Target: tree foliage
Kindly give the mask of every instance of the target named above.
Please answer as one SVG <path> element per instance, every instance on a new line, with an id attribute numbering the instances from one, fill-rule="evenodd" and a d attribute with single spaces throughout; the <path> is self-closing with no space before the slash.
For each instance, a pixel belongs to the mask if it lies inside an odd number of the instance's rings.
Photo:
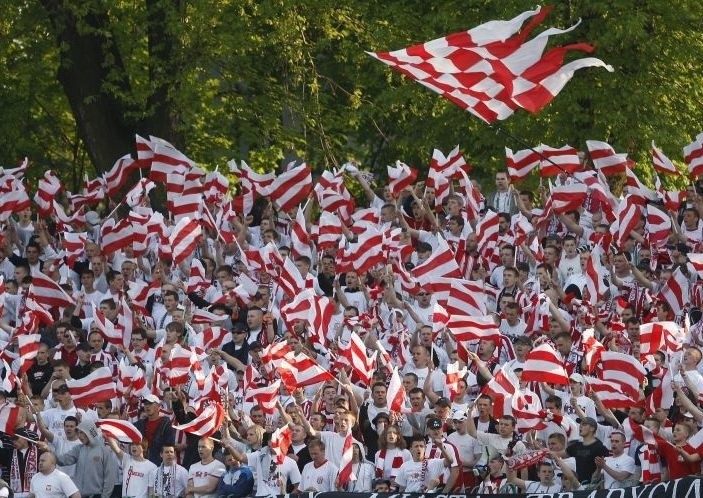
<path id="1" fill-rule="evenodd" d="M 244 0 L 112 0 L 19 0 L 0 4 L 0 61 L 5 72 L 0 91 L 4 118 L 0 124 L 0 164 L 8 166 L 29 155 L 37 176 L 49 168 L 62 171 L 64 180 L 75 186 L 85 170 L 91 174 L 107 170 L 119 156 L 132 150 L 134 132 L 168 138 L 199 163 L 212 168 L 231 158 L 244 159 L 260 169 L 272 169 L 284 160 L 299 157 L 322 169 L 354 158 L 367 169 L 380 171 L 398 158 L 417 166 L 427 165 L 433 147 L 447 150 L 459 143 L 480 178 L 503 165 L 505 145 L 517 150 L 525 145 L 494 130 L 453 105 L 369 57 L 364 51 L 389 51 L 469 28 L 492 19 L 507 19 L 535 5 L 523 0 L 492 2 L 474 0 L 435 2 L 418 1 Z M 520 111 L 500 126 L 526 144 L 572 145 L 583 148 L 587 139 L 606 140 L 638 161 L 640 174 L 647 179 L 649 145 L 652 139 L 673 159 L 681 158 L 681 150 L 701 128 L 703 93 L 699 63 L 703 58 L 703 42 L 700 32 L 703 4 L 695 0 L 664 2 L 633 0 L 572 0 L 558 3 L 545 25 L 565 27 L 583 19 L 578 29 L 555 40 L 558 44 L 585 40 L 598 46 L 596 56 L 615 66 L 615 73 L 588 69 L 578 73 L 552 104 L 536 116 Z"/>

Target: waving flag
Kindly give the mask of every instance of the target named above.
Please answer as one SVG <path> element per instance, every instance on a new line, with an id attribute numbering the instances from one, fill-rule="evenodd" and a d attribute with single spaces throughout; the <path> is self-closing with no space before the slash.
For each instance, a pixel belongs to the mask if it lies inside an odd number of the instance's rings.
<path id="1" fill-rule="evenodd" d="M 393 412 L 403 413 L 407 411 L 405 404 L 406 393 L 401 380 L 397 367 L 394 367 L 388 387 L 387 392 L 387 405 L 390 411 Z"/>
<path id="2" fill-rule="evenodd" d="M 597 169 L 607 176 L 620 173 L 625 173 L 628 166 L 627 154 L 623 153 L 617 154 L 611 146 L 605 142 L 592 140 L 587 140 L 586 142 L 592 162 Z"/>
<path id="3" fill-rule="evenodd" d="M 659 172 L 666 174 L 680 175 L 681 174 L 675 166 L 671 161 L 660 149 L 656 147 L 654 140 L 652 140 L 652 161 L 654 169 Z"/>
<path id="4" fill-rule="evenodd" d="M 601 374 L 601 378 L 607 381 L 616 382 L 621 385 L 621 391 L 635 401 L 639 400 L 639 391 L 646 374 L 644 367 L 640 362 L 631 355 L 612 351 L 605 351 L 601 353 L 600 369 L 602 369 Z"/>
<path id="5" fill-rule="evenodd" d="M 225 413 L 223 408 L 220 404 L 212 403 L 203 408 L 201 412 L 191 421 L 185 424 L 179 425 L 173 425 L 174 429 L 182 431 L 201 437 L 209 437 L 219 430 L 223 422 Z"/>
<path id="6" fill-rule="evenodd" d="M 681 316 L 689 299 L 689 281 L 682 272 L 680 268 L 676 268 L 676 269 L 663 286 L 660 291 L 660 296 L 670 305 L 671 309 L 675 316 Z"/>
<path id="7" fill-rule="evenodd" d="M 397 160 L 395 166 L 387 166 L 389 185 L 390 190 L 393 197 L 397 198 L 402 190 L 414 183 L 418 174 L 417 170 Z"/>
<path id="8" fill-rule="evenodd" d="M 516 182 L 520 181 L 527 177 L 532 170 L 540 164 L 541 157 L 537 151 L 530 149 L 520 150 L 514 153 L 511 149 L 505 147 L 507 169 L 512 182 Z"/>
<path id="9" fill-rule="evenodd" d="M 524 365 L 521 380 L 524 381 L 546 382 L 561 385 L 569 385 L 569 377 L 562 360 L 557 352 L 549 344 L 545 343 L 531 350 Z"/>
<path id="10" fill-rule="evenodd" d="M 358 476 L 353 476 L 353 439 L 351 429 L 350 429 L 345 436 L 339 468 L 338 479 L 338 486 L 343 487 L 352 480 L 355 480 Z"/>
<path id="11" fill-rule="evenodd" d="M 48 309 L 54 306 L 59 307 L 66 307 L 74 305 L 74 301 L 58 284 L 42 273 L 38 273 L 32 277 L 32 283 L 28 292 L 28 297 L 30 296 L 39 304 Z"/>
<path id="12" fill-rule="evenodd" d="M 695 178 L 699 177 L 703 175 L 703 133 L 698 134 L 693 142 L 683 148 L 684 159 L 687 165 L 687 170 L 690 177 Z"/>
<path id="13" fill-rule="evenodd" d="M 17 336 L 18 349 L 20 362 L 21 362 L 18 374 L 20 376 L 26 372 L 33 364 L 33 360 L 37 355 L 41 340 L 41 334 L 31 334 L 27 335 L 23 334 Z"/>
<path id="14" fill-rule="evenodd" d="M 519 107 L 534 113 L 546 106 L 563 88 L 573 76 L 576 70 L 587 67 L 602 67 L 610 71 L 614 69 L 597 58 L 582 58 L 563 65 L 564 56 L 570 51 L 593 52 L 593 47 L 586 44 L 574 44 L 554 48 L 544 53 L 549 37 L 573 30 L 576 26 L 564 30 L 550 29 L 527 41 L 532 30 L 544 20 L 550 8 L 524 12 L 510 21 L 490 21 L 467 31 L 456 33 L 398 51 L 369 53 L 374 57 L 447 99 L 488 123 L 508 118 Z M 535 18 L 523 29 L 523 23 L 531 18 Z"/>
<path id="15" fill-rule="evenodd" d="M 271 184 L 260 189 L 261 194 L 267 196 L 283 211 L 288 211 L 297 205 L 309 194 L 312 189 L 312 181 L 311 170 L 307 165 L 303 164 L 287 171 L 276 177 Z"/>
<path id="16" fill-rule="evenodd" d="M 169 238 L 169 242 L 173 252 L 173 264 L 178 265 L 190 256 L 191 256 L 195 248 L 198 244 L 202 235 L 202 228 L 197 220 L 192 220 L 187 217 L 180 220 L 173 229 Z"/>
<path id="17" fill-rule="evenodd" d="M 285 458 L 292 443 L 292 431 L 289 425 L 285 424 L 283 427 L 279 428 L 272 434 L 269 446 L 276 457 L 276 462 L 279 466 L 283 464 Z"/>
<path id="18" fill-rule="evenodd" d="M 572 173 L 581 169 L 581 163 L 578 155 L 578 151 L 573 147 L 566 145 L 560 148 L 556 148 L 541 144 L 538 149 L 541 153 L 539 167 L 540 176 L 545 177 L 558 175 L 563 172 Z"/>
<path id="19" fill-rule="evenodd" d="M 96 421 L 96 425 L 102 432 L 105 437 L 112 438 L 124 443 L 132 444 L 136 444 L 140 443 L 143 437 L 139 430 L 129 421 L 116 419 L 100 419 Z"/>
<path id="20" fill-rule="evenodd" d="M 77 406 L 83 407 L 103 401 L 115 399 L 117 396 L 116 387 L 111 369 L 107 367 L 100 367 L 85 377 L 77 380 L 68 379 L 66 383 L 74 403 Z"/>

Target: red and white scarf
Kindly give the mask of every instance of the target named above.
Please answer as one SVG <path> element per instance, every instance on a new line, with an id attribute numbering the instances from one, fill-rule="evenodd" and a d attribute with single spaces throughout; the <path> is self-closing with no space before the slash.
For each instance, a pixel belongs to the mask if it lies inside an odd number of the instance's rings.
<path id="1" fill-rule="evenodd" d="M 393 480 L 397 475 L 399 468 L 404 462 L 402 452 L 399 448 L 394 448 L 390 450 L 392 452 L 391 459 L 391 471 L 388 477 Z M 387 456 L 388 449 L 380 449 L 375 459 L 375 474 L 376 478 L 384 478 L 385 460 Z"/>
<path id="2" fill-rule="evenodd" d="M 38 467 L 38 454 L 36 445 L 30 445 L 27 450 L 24 465 L 24 477 L 22 480 L 19 464 L 19 458 L 18 454 L 19 450 L 13 450 L 10 472 L 10 485 L 12 490 L 16 493 L 26 493 L 30 491 L 30 483 L 33 476 L 37 473 Z"/>

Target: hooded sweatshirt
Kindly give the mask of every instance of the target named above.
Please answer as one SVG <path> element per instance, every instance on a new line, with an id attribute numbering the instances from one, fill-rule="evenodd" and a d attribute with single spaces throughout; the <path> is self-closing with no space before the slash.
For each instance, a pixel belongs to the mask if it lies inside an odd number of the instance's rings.
<path id="1" fill-rule="evenodd" d="M 78 426 L 79 430 L 88 437 L 88 444 L 81 444 L 73 448 L 68 452 L 62 455 L 57 455 L 57 464 L 62 465 L 69 465 L 76 464 L 74 481 L 82 496 L 97 495 L 107 498 L 111 496 L 116 480 L 116 474 L 119 463 L 110 448 L 106 446 L 103 438 L 93 421 L 84 419 Z"/>

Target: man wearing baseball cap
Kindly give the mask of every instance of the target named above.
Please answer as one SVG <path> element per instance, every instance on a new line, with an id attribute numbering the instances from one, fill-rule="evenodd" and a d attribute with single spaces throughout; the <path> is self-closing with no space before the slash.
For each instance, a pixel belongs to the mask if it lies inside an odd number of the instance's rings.
<path id="1" fill-rule="evenodd" d="M 596 457 L 605 457 L 609 455 L 609 451 L 596 436 L 598 425 L 597 421 L 591 417 L 587 417 L 579 420 L 579 434 L 582 440 L 573 442 L 567 447 L 565 451 L 568 456 L 574 457 L 576 465 L 576 472 L 579 482 L 591 481 L 597 469 L 596 462 Z"/>

